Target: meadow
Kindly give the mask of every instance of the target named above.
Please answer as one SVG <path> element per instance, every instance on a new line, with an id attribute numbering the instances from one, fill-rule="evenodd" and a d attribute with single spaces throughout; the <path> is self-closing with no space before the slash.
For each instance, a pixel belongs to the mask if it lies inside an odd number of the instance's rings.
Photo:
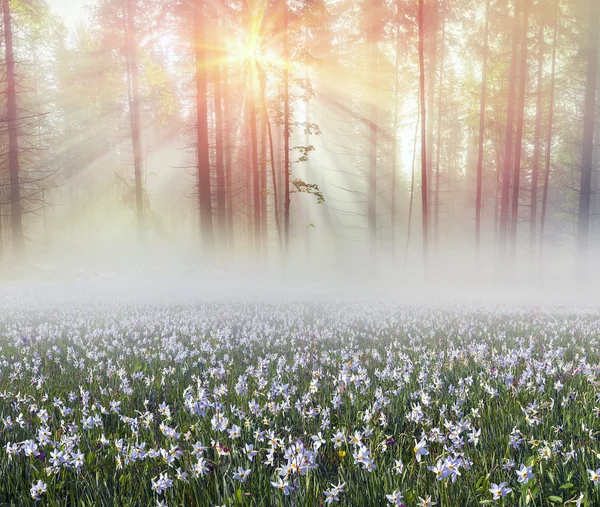
<path id="1" fill-rule="evenodd" d="M 87 506 L 314 506 L 321 505 L 400 506 L 515 506 L 600 505 L 600 352 L 600 312 L 590 309 L 497 306 L 447 307 L 369 303 L 287 301 L 282 303 L 123 304 L 79 305 L 32 310 L 10 308 L 0 314 L 0 505 Z"/>

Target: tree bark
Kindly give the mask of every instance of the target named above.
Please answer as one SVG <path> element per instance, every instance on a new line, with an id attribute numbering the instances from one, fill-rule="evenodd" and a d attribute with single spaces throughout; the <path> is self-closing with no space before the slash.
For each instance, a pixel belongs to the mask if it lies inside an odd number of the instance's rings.
<path id="1" fill-rule="evenodd" d="M 501 265 L 504 263 L 507 245 L 509 221 L 509 215 L 511 172 L 512 166 L 511 162 L 513 154 L 512 147 L 513 138 L 514 118 L 515 96 L 516 87 L 519 34 L 519 4 L 520 0 L 515 0 L 512 41 L 511 60 L 509 74 L 509 83 L 507 109 L 507 118 L 505 140 L 505 149 L 502 186 L 500 218 L 499 245 L 500 261 Z"/>
<path id="2" fill-rule="evenodd" d="M 436 71 L 437 61 L 438 9 L 438 0 L 429 0 L 429 4 L 427 12 L 428 16 L 424 23 L 426 23 L 424 27 L 428 45 L 427 52 L 427 100 L 426 105 L 427 109 L 426 130 L 426 149 L 428 154 L 427 167 L 427 181 L 431 182 L 433 177 L 434 112 Z M 431 193 L 432 189 L 428 186 L 428 204 L 430 207 L 432 202 Z M 430 210 L 428 208 L 428 216 Z"/>
<path id="3" fill-rule="evenodd" d="M 521 42 L 520 79 L 520 83 L 518 105 L 518 114 L 514 156 L 513 171 L 512 205 L 511 210 L 511 256 L 513 259 L 516 254 L 517 242 L 518 215 L 519 201 L 522 147 L 524 124 L 525 102 L 525 96 L 527 80 L 528 76 L 527 71 L 527 51 L 528 39 L 527 35 L 529 10 L 528 5 L 529 0 L 523 0 L 523 16 Z"/>
<path id="4" fill-rule="evenodd" d="M 264 122 L 267 128 L 268 139 L 269 143 L 269 154 L 271 169 L 272 184 L 273 190 L 274 213 L 277 235 L 277 239 L 280 251 L 282 251 L 282 243 L 279 210 L 279 201 L 277 183 L 275 157 L 275 152 L 271 125 L 268 113 L 266 98 L 266 87 L 264 70 L 259 69 L 259 74 L 261 90 L 261 94 L 262 108 L 264 116 Z"/>
<path id="5" fill-rule="evenodd" d="M 442 125 L 443 84 L 445 56 L 445 47 L 446 27 L 444 14 L 442 12 L 442 26 L 440 67 L 438 109 L 437 128 L 436 151 L 435 176 L 435 194 L 434 217 L 434 244 L 436 249 L 438 247 L 439 235 L 439 197 L 440 175 L 441 139 Z M 432 152 L 430 150 L 430 158 Z"/>
<path id="6" fill-rule="evenodd" d="M 227 242 L 230 253 L 234 248 L 233 232 L 233 222 L 234 218 L 233 199 L 232 157 L 232 147 L 231 143 L 233 122 L 231 114 L 229 88 L 229 82 L 228 67 L 226 62 L 224 62 L 222 75 L 223 79 L 223 105 L 224 127 L 225 181 L 226 205 L 226 216 Z"/>
<path id="7" fill-rule="evenodd" d="M 214 257 L 214 236 L 212 210 L 208 131 L 207 106 L 207 77 L 206 72 L 207 62 L 205 46 L 204 7 L 204 0 L 200 0 L 194 9 L 195 45 L 195 56 L 196 70 L 195 74 L 196 86 L 197 140 L 197 173 L 200 235 L 203 250 L 208 260 L 212 261 Z"/>
<path id="8" fill-rule="evenodd" d="M 391 169 L 392 173 L 391 186 L 391 232 L 390 236 L 392 257 L 395 257 L 396 214 L 397 174 L 397 159 L 398 133 L 399 111 L 398 101 L 399 97 L 399 74 L 400 52 L 400 39 L 399 12 L 397 12 L 396 29 L 396 43 L 394 69 L 394 104 L 392 140 L 392 165 Z"/>
<path id="9" fill-rule="evenodd" d="M 368 191 L 368 220 L 369 242 L 371 257 L 375 259 L 377 252 L 377 211 L 376 207 L 377 193 L 377 165 L 378 121 L 378 109 L 376 103 L 377 98 L 376 89 L 377 63 L 378 54 L 376 41 L 370 41 L 371 79 L 370 85 L 371 89 L 370 97 L 369 118 L 369 156 Z"/>
<path id="10" fill-rule="evenodd" d="M 530 210 L 530 257 L 532 261 L 536 242 L 537 209 L 538 191 L 538 181 L 540 160 L 541 144 L 541 126 L 542 114 L 543 78 L 544 48 L 544 24 L 541 18 L 538 35 L 538 66 L 536 104 L 536 113 L 534 143 L 534 149 L 532 165 L 531 193 Z"/>
<path id="11" fill-rule="evenodd" d="M 553 134 L 554 97 L 555 89 L 556 46 L 557 42 L 558 21 L 559 11 L 558 4 L 555 4 L 555 13 L 553 33 L 551 83 L 550 88 L 549 105 L 548 126 L 546 144 L 545 168 L 540 219 L 540 259 L 543 253 L 546 212 L 551 163 L 551 150 Z"/>
<path id="12" fill-rule="evenodd" d="M 143 245 L 145 238 L 144 198 L 142 176 L 142 156 L 141 133 L 140 96 L 139 87 L 139 74 L 137 54 L 137 43 L 135 21 L 136 9 L 135 0 L 127 0 L 127 38 L 128 42 L 127 46 L 129 58 L 129 70 L 131 74 L 131 110 L 130 114 L 132 143 L 134 162 L 135 194 L 136 202 L 138 242 Z"/>
<path id="13" fill-rule="evenodd" d="M 283 71 L 284 117 L 284 130 L 283 134 L 284 138 L 284 230 L 284 243 L 286 256 L 289 251 L 290 207 L 291 200 L 290 189 L 290 148 L 289 144 L 290 136 L 290 110 L 289 87 L 289 71 L 288 66 L 289 58 L 288 35 L 288 11 L 287 0 L 281 0 L 283 11 L 283 25 L 284 67 Z"/>
<path id="14" fill-rule="evenodd" d="M 8 162 L 10 189 L 10 219 L 12 238 L 12 253 L 16 261 L 21 260 L 25 246 L 22 219 L 21 186 L 20 181 L 19 148 L 19 128 L 17 104 L 17 96 L 15 72 L 15 62 L 13 44 L 12 19 L 9 0 L 2 0 L 3 21 L 4 31 L 7 84 L 6 88 L 8 141 Z"/>
<path id="15" fill-rule="evenodd" d="M 482 206 L 483 182 L 484 149 L 485 135 L 485 114 L 487 90 L 487 73 L 489 45 L 489 25 L 490 21 L 489 16 L 490 0 L 486 0 L 485 17 L 484 42 L 482 72 L 482 79 L 480 99 L 479 129 L 478 152 L 476 183 L 476 229 L 475 233 L 476 249 L 477 256 L 479 257 L 481 240 Z"/>
<path id="16" fill-rule="evenodd" d="M 428 256 L 428 197 L 427 174 L 427 143 L 425 89 L 424 50 L 423 10 L 424 6 L 424 0 L 419 0 L 418 22 L 419 40 L 418 44 L 419 58 L 419 75 L 421 122 L 421 183 L 422 205 L 423 243 L 423 260 L 427 272 Z"/>
<path id="17" fill-rule="evenodd" d="M 216 215 L 217 237 L 221 246 L 225 245 L 227 234 L 226 197 L 226 189 L 224 157 L 223 134 L 222 86 L 221 77 L 221 53 L 217 51 L 217 60 L 213 66 L 213 84 L 215 119 L 215 161 L 216 183 Z M 216 43 L 216 47 L 220 49 L 219 34 L 219 23 L 216 23 L 215 37 Z"/>
<path id="18" fill-rule="evenodd" d="M 249 96 L 248 94 L 249 106 L 248 110 L 249 114 L 251 145 L 252 180 L 253 196 L 254 235 L 254 247 L 258 260 L 260 260 L 261 254 L 261 231 L 260 208 L 260 181 L 258 155 L 258 150 L 257 113 L 255 102 L 255 83 L 254 68 L 251 68 L 249 74 Z M 254 66 L 254 62 L 251 62 L 250 66 Z"/>
<path id="19" fill-rule="evenodd" d="M 599 16 L 600 6 L 597 0 L 590 0 L 588 57 L 583 126 L 583 140 L 581 166 L 581 177 L 579 199 L 578 230 L 578 246 L 580 255 L 585 259 L 587 255 L 589 238 L 590 206 L 594 140 L 595 118 L 595 106 L 598 66 L 598 57 L 599 45 L 598 41 L 599 27 Z"/>

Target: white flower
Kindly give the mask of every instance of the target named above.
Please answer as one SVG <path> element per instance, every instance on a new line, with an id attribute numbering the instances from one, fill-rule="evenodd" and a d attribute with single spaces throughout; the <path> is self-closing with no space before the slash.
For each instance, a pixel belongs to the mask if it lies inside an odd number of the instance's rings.
<path id="1" fill-rule="evenodd" d="M 37 484 L 35 483 L 31 486 L 30 491 L 31 496 L 33 500 L 38 501 L 41 499 L 41 494 L 46 492 L 47 490 L 47 485 L 40 480 L 38 480 Z"/>
<path id="2" fill-rule="evenodd" d="M 290 493 L 294 488 L 290 486 L 288 482 L 283 480 L 284 479 L 280 478 L 275 482 L 271 482 L 271 485 L 275 488 L 280 489 L 278 490 L 283 491 L 284 495 L 288 496 Z"/>
<path id="3" fill-rule="evenodd" d="M 532 467 L 528 467 L 522 464 L 521 463 L 520 469 L 515 471 L 517 472 L 518 478 L 518 482 L 521 483 L 527 484 L 529 480 L 533 478 L 535 476 L 532 472 Z"/>
<path id="4" fill-rule="evenodd" d="M 415 454 L 416 459 L 419 463 L 421 461 L 421 457 L 429 454 L 429 452 L 426 446 L 427 445 L 425 439 L 421 439 L 421 441 L 417 442 L 415 438 L 415 445 L 413 450 Z"/>
<path id="5" fill-rule="evenodd" d="M 507 484 L 508 483 L 504 482 L 500 484 L 499 485 L 494 483 L 491 484 L 491 488 L 489 490 L 493 495 L 493 499 L 496 500 L 509 494 L 512 490 L 511 488 L 507 487 L 506 488 Z"/>
<path id="6" fill-rule="evenodd" d="M 403 497 L 401 493 L 397 491 L 395 491 L 391 494 L 386 495 L 386 497 L 389 503 L 398 507 L 402 505 L 402 499 Z"/>
<path id="7" fill-rule="evenodd" d="M 234 479 L 243 483 L 246 481 L 250 474 L 251 470 L 249 469 L 246 470 L 242 467 L 238 467 L 238 468 L 237 472 L 234 472 L 233 477 Z"/>

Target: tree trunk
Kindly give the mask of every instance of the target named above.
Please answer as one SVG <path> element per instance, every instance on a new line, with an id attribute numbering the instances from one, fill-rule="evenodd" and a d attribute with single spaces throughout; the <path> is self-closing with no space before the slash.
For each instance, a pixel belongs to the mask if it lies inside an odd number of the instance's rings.
<path id="1" fill-rule="evenodd" d="M 514 260 L 516 254 L 517 242 L 518 212 L 519 202 L 522 147 L 524 124 L 525 102 L 525 96 L 527 80 L 527 49 L 528 41 L 527 34 L 529 9 L 528 4 L 529 0 L 523 0 L 523 19 L 522 28 L 520 82 L 518 108 L 517 131 L 516 133 L 513 172 L 512 206 L 511 213 L 511 256 Z"/>
<path id="2" fill-rule="evenodd" d="M 435 194 L 434 217 L 434 240 L 435 248 L 437 248 L 439 239 L 439 196 L 440 174 L 440 168 L 442 121 L 443 86 L 445 53 L 445 40 L 446 32 L 445 15 L 442 19 L 442 28 L 441 47 L 439 88 L 438 111 L 437 128 L 436 151 L 435 178 Z M 430 150 L 430 159 L 432 153 Z"/>
<path id="3" fill-rule="evenodd" d="M 226 196 L 226 190 L 224 158 L 223 133 L 223 124 L 221 71 L 220 67 L 221 53 L 217 52 L 217 60 L 213 66 L 213 85 L 215 117 L 215 161 L 216 183 L 217 188 L 216 197 L 216 215 L 217 237 L 222 247 L 225 244 L 227 235 Z M 219 24 L 217 21 L 215 33 L 216 47 L 220 49 L 219 36 Z"/>
<path id="4" fill-rule="evenodd" d="M 234 216 L 233 201 L 232 155 L 232 147 L 231 143 L 233 122 L 232 120 L 230 104 L 228 67 L 226 62 L 224 62 L 222 75 L 223 79 L 223 104 L 224 126 L 225 182 L 226 204 L 226 216 L 227 242 L 230 253 L 233 249 L 234 244 L 233 237 L 233 220 Z"/>
<path id="5" fill-rule="evenodd" d="M 250 118 L 250 101 L 248 95 L 245 100 L 244 109 L 245 115 L 244 124 L 244 135 L 245 139 L 244 146 L 244 160 L 243 171 L 246 208 L 247 240 L 247 247 L 250 248 L 254 240 L 254 231 L 252 199 L 252 152 L 251 141 Z"/>
<path id="6" fill-rule="evenodd" d="M 507 244 L 509 221 L 510 185 L 511 179 L 511 161 L 513 154 L 512 148 L 514 120 L 515 94 L 516 89 L 519 34 L 519 0 L 515 0 L 512 41 L 511 60 L 509 74 L 507 113 L 507 119 L 505 139 L 505 149 L 502 186 L 500 220 L 499 242 L 500 264 L 504 264 Z"/>
<path id="7" fill-rule="evenodd" d="M 377 252 L 377 219 L 376 215 L 377 211 L 376 207 L 377 193 L 377 152 L 378 130 L 378 109 L 376 103 L 377 98 L 376 89 L 377 63 L 377 41 L 370 41 L 371 78 L 370 87 L 369 127 L 369 156 L 368 191 L 368 220 L 369 242 L 371 257 L 375 259 Z"/>
<path id="8" fill-rule="evenodd" d="M 396 212 L 397 174 L 397 159 L 398 133 L 399 111 L 398 101 L 399 97 L 399 74 L 400 52 L 400 32 L 399 19 L 400 13 L 397 11 L 396 30 L 396 43 L 394 69 L 394 105 L 392 139 L 392 164 L 391 169 L 392 173 L 391 184 L 391 233 L 390 237 L 391 241 L 391 250 L 392 258 L 395 258 Z"/>
<path id="9" fill-rule="evenodd" d="M 289 70 L 288 65 L 284 65 L 283 73 L 284 119 L 284 130 L 283 134 L 284 140 L 284 232 L 284 243 L 286 256 L 289 250 L 290 206 L 290 170 L 291 172 L 289 153 L 290 148 L 289 144 L 290 136 L 290 110 L 289 87 Z M 283 11 L 283 30 L 284 62 L 289 62 L 288 31 L 288 11 L 287 0 L 281 0 Z"/>
<path id="10" fill-rule="evenodd" d="M 487 75 L 488 55 L 489 33 L 489 21 L 490 0 L 486 0 L 485 20 L 484 41 L 481 90 L 480 99 L 479 131 L 477 172 L 476 179 L 477 183 L 476 192 L 476 251 L 478 258 L 480 252 L 481 234 L 482 212 L 483 176 L 484 151 L 485 133 L 485 115 L 487 88 Z"/>
<path id="11" fill-rule="evenodd" d="M 428 17 L 424 20 L 426 33 L 427 45 L 427 95 L 426 144 L 426 149 L 428 154 L 427 167 L 427 181 L 431 183 L 433 176 L 433 155 L 434 123 L 435 82 L 436 81 L 437 49 L 438 13 L 438 0 L 430 0 L 427 13 Z M 427 202 L 430 207 L 432 202 L 431 195 L 431 188 L 428 188 Z"/>
<path id="12" fill-rule="evenodd" d="M 142 171 L 141 119 L 140 108 L 139 75 L 137 56 L 137 44 L 135 22 L 136 9 L 135 0 L 127 0 L 127 31 L 129 63 L 129 70 L 131 74 L 131 109 L 130 114 L 132 143 L 134 162 L 135 193 L 136 203 L 138 241 L 141 246 L 145 242 L 145 235 L 144 198 L 143 192 Z"/>
<path id="13" fill-rule="evenodd" d="M 199 224 L 202 247 L 208 260 L 212 261 L 214 254 L 214 238 L 211 195 L 210 164 L 209 157 L 208 127 L 207 110 L 207 78 L 206 71 L 207 67 L 204 20 L 204 0 L 200 0 L 194 11 L 195 43 L 195 58 L 196 70 L 195 74 L 196 86 L 197 139 L 197 173 L 199 213 L 200 218 Z"/>
<path id="14" fill-rule="evenodd" d="M 557 43 L 558 20 L 559 10 L 558 3 L 555 6 L 555 14 L 553 34 L 552 55 L 552 62 L 551 81 L 549 101 L 548 132 L 547 130 L 545 167 L 540 222 L 540 259 L 543 252 L 545 225 L 546 212 L 548 192 L 551 164 L 551 151 L 553 132 L 554 98 L 555 88 L 556 47 Z"/>
<path id="15" fill-rule="evenodd" d="M 425 92 L 424 48 L 423 14 L 424 0 L 419 0 L 418 22 L 419 38 L 418 46 L 419 56 L 419 67 L 420 71 L 419 76 L 421 123 L 421 176 L 422 212 L 423 240 L 423 259 L 426 272 L 428 261 L 428 198 L 427 175 L 427 144 Z"/>
<path id="16" fill-rule="evenodd" d="M 12 253 L 16 261 L 21 260 L 25 248 L 22 216 L 19 156 L 19 130 L 17 104 L 17 96 L 15 72 L 15 64 L 13 44 L 12 21 L 9 0 L 2 0 L 3 21 L 4 29 L 7 85 L 6 89 L 8 140 L 8 163 L 10 187 L 10 206 L 12 241 Z"/>
<path id="17" fill-rule="evenodd" d="M 267 165 L 268 161 L 267 146 L 267 129 L 266 120 L 267 116 L 266 105 L 266 100 L 262 102 L 260 109 L 263 112 L 260 116 L 261 120 L 260 137 L 260 151 L 261 155 L 260 162 L 260 194 L 261 204 L 260 208 L 261 218 L 261 240 L 263 256 L 263 262 L 267 261 L 268 236 L 267 215 L 267 197 L 268 193 L 267 184 Z M 262 91 L 261 96 L 262 99 Z"/>
<path id="18" fill-rule="evenodd" d="M 589 237 L 591 182 L 593 158 L 595 119 L 595 106 L 598 64 L 598 57 L 599 45 L 598 41 L 599 27 L 599 16 L 600 6 L 597 0 L 590 0 L 589 25 L 588 60 L 584 111 L 583 140 L 581 166 L 581 177 L 579 199 L 578 232 L 578 242 L 579 252 L 583 259 L 587 256 Z M 581 273 L 585 272 L 584 266 Z"/>
<path id="19" fill-rule="evenodd" d="M 251 61 L 249 71 L 249 90 L 248 94 L 249 106 L 248 110 L 249 114 L 251 143 L 252 171 L 253 204 L 254 226 L 254 246 L 258 261 L 260 261 L 261 255 L 261 218 L 260 214 L 261 210 L 260 197 L 260 181 L 258 151 L 257 111 L 255 102 L 256 84 L 255 68 L 254 67 L 255 63 Z"/>
<path id="20" fill-rule="evenodd" d="M 271 125 L 268 113 L 266 98 L 266 89 L 265 76 L 263 71 L 259 69 L 259 74 L 261 90 L 261 96 L 262 108 L 264 116 L 264 123 L 267 127 L 267 131 L 269 144 L 269 154 L 271 169 L 272 184 L 273 190 L 274 212 L 276 227 L 278 244 L 281 252 L 282 248 L 281 233 L 279 210 L 279 203 L 277 183 L 275 159 L 275 153 Z"/>
<path id="21" fill-rule="evenodd" d="M 536 106 L 535 134 L 534 137 L 534 149 L 532 165 L 531 193 L 530 212 L 530 259 L 533 260 L 536 239 L 538 184 L 541 144 L 542 99 L 543 91 L 544 33 L 544 24 L 541 18 L 538 35 L 538 68 L 537 83 Z"/>

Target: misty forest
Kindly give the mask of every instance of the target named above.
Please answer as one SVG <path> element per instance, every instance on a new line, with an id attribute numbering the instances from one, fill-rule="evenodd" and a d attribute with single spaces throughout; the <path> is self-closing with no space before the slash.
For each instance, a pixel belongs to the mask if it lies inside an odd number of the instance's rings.
<path id="1" fill-rule="evenodd" d="M 600 147 L 598 66 L 600 5 L 594 0 L 507 0 L 289 1 L 95 0 L 83 9 L 80 21 L 66 25 L 43 0 L 12 0 L 2 2 L 3 45 L 0 212 L 3 271 L 11 278 L 15 266 L 26 264 L 45 269 L 106 267 L 107 262 L 131 263 L 143 258 L 174 260 L 222 269 L 242 264 L 265 270 L 272 266 L 316 264 L 337 270 L 376 269 L 380 263 L 394 271 L 427 269 L 428 262 L 491 266 L 502 277 L 520 272 L 541 274 L 545 258 L 567 260 L 581 272 L 600 239 L 598 182 Z"/>
<path id="2" fill-rule="evenodd" d="M 600 495 L 600 270 L 600 0 L 0 0 L 0 506 L 89 507 L 352 507 L 599 507 Z"/>

